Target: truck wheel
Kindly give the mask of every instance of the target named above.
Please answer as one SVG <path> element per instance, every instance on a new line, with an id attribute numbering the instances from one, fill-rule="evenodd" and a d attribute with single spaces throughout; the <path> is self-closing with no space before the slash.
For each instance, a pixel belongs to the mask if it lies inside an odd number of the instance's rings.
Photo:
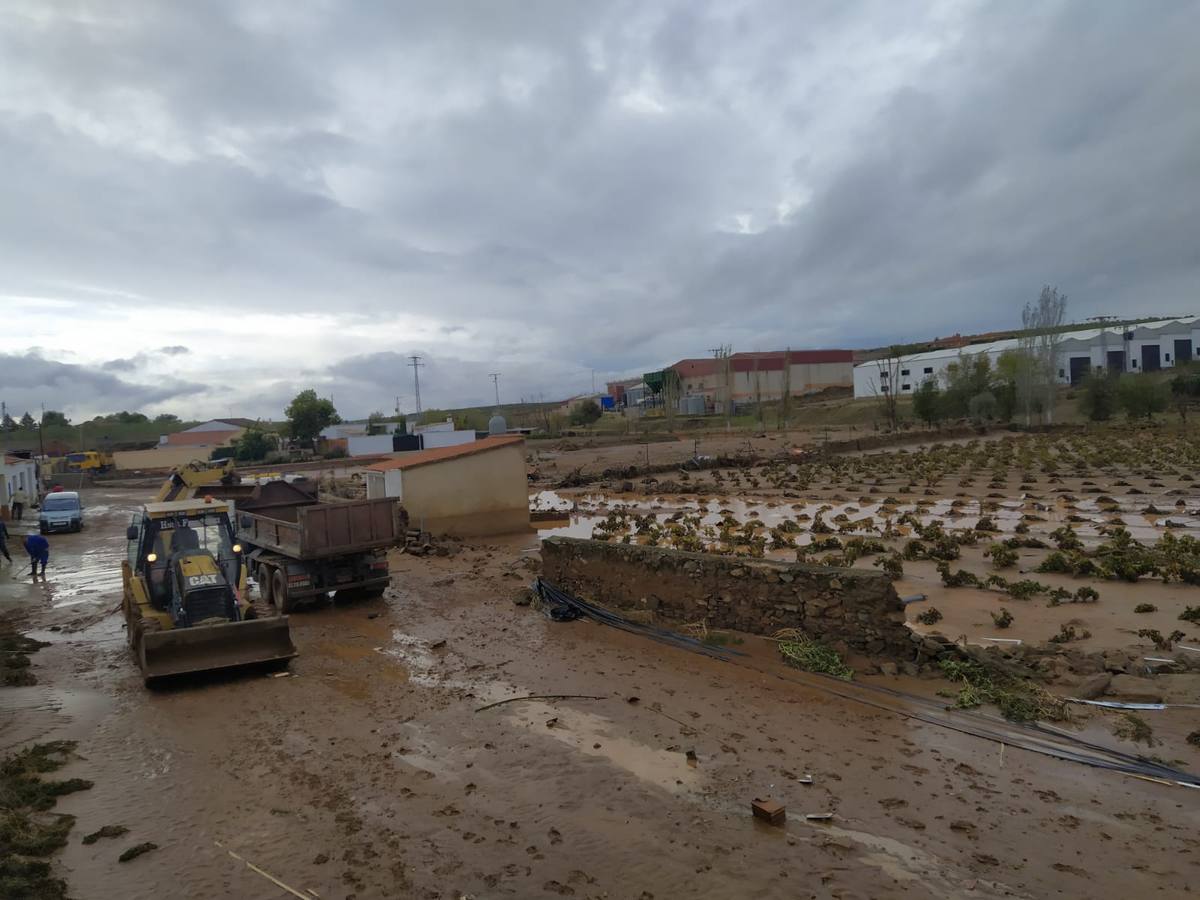
<path id="1" fill-rule="evenodd" d="M 272 580 L 273 571 L 270 566 L 261 563 L 256 567 L 255 580 L 259 587 L 262 598 L 266 603 L 273 604 L 274 600 L 272 588 L 273 587 Z"/>
<path id="2" fill-rule="evenodd" d="M 272 592 L 274 597 L 274 601 L 280 614 L 287 614 L 290 610 L 286 573 L 282 568 L 274 570 L 272 581 Z"/>

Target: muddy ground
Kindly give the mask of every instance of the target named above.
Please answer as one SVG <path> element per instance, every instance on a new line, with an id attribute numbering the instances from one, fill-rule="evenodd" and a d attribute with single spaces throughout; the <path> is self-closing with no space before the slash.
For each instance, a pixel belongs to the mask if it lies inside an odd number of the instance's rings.
<path id="1" fill-rule="evenodd" d="M 0 741 L 5 751 L 36 740 L 76 739 L 80 757 L 61 774 L 92 779 L 95 788 L 60 799 L 57 809 L 79 819 L 57 866 L 79 898 L 292 897 L 245 862 L 313 897 L 909 897 L 1184 896 L 1197 878 L 1197 793 L 1026 753 L 834 696 L 776 662 L 769 643 L 746 637 L 744 661 L 721 662 L 586 623 L 557 624 L 511 600 L 535 567 L 537 535 L 466 545 L 451 558 L 393 555 L 394 586 L 381 601 L 298 613 L 290 619 L 299 654 L 286 678 L 257 674 L 197 680 L 167 691 L 145 690 L 126 649 L 118 610 L 125 524 L 146 490 L 104 489 L 88 493 L 89 523 L 83 534 L 53 536 L 50 578 L 42 586 L 0 569 L 0 613 L 49 645 L 33 657 L 38 685 L 0 690 Z M 750 817 L 750 800 L 765 794 L 788 804 L 787 827 L 771 828 Z M 592 695 L 603 699 L 516 703 L 476 713 L 495 699 L 547 693 Z M 129 835 L 84 846 L 80 837 L 105 825 L 125 825 Z M 160 848 L 125 864 L 116 860 L 122 849 L 150 839 Z M 929 692 L 925 681 L 885 679 L 892 688 Z M 828 813 L 830 824 L 806 823 L 805 813 Z"/>

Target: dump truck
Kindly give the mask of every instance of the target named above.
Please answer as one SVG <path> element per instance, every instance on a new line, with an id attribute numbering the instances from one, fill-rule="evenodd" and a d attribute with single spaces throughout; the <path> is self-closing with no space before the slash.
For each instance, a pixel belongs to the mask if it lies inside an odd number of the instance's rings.
<path id="1" fill-rule="evenodd" d="M 66 471 L 84 473 L 101 473 L 109 471 L 115 466 L 113 456 L 109 453 L 94 451 L 69 452 L 66 457 Z"/>
<path id="2" fill-rule="evenodd" d="M 127 638 L 147 685 L 157 679 L 189 673 L 253 665 L 282 666 L 296 655 L 287 618 L 277 610 L 256 610 L 247 591 L 248 564 L 243 546 L 237 541 L 227 502 L 208 497 L 146 503 L 127 527 L 128 555 L 122 563 L 123 596 L 122 607 L 127 626 Z"/>
<path id="3" fill-rule="evenodd" d="M 395 498 L 322 501 L 302 482 L 273 481 L 263 485 L 233 485 L 223 488 L 223 494 L 235 501 L 239 540 L 245 549 L 249 569 L 263 598 L 284 615 L 299 602 L 326 598 L 330 593 L 359 600 L 382 595 L 390 581 L 387 548 L 404 542 L 408 518 Z"/>

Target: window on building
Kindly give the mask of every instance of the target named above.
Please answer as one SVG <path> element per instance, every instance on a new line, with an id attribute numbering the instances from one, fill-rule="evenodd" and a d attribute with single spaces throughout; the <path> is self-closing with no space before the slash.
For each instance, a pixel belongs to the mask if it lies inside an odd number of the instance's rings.
<path id="1" fill-rule="evenodd" d="M 911 387 L 909 383 L 902 383 L 902 391 L 909 391 Z"/>
<path id="2" fill-rule="evenodd" d="M 1065 378 L 1066 374 L 1064 369 L 1060 368 L 1058 371 L 1058 376 L 1060 379 Z"/>
<path id="3" fill-rule="evenodd" d="M 923 371 L 923 374 L 932 374 L 933 372 L 933 368 L 931 367 L 925 367 Z"/>
<path id="4" fill-rule="evenodd" d="M 886 380 L 889 376 L 889 372 L 886 370 L 881 370 L 880 375 L 880 379 Z"/>
<path id="5" fill-rule="evenodd" d="M 902 369 L 900 374 L 903 376 L 909 376 L 910 372 L 909 373 L 909 369 Z"/>
<path id="6" fill-rule="evenodd" d="M 1134 360 L 1131 360 L 1131 366 L 1136 369 L 1138 366 L 1138 362 L 1136 359 L 1132 359 Z"/>
<path id="7" fill-rule="evenodd" d="M 1170 362 L 1171 360 L 1171 355 L 1168 351 L 1164 356 L 1166 362 Z"/>
<path id="8" fill-rule="evenodd" d="M 885 394 L 889 392 L 888 386 L 885 384 L 880 386 L 880 392 Z"/>

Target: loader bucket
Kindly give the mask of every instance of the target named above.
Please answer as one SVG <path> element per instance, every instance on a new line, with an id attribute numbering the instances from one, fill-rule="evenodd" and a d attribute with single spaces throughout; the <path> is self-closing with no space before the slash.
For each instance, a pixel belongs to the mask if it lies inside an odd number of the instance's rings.
<path id="1" fill-rule="evenodd" d="M 252 665 L 284 664 L 298 654 L 291 640 L 287 616 L 282 616 L 208 625 L 202 625 L 143 634 L 139 655 L 139 662 L 146 681 L 182 674 Z"/>

